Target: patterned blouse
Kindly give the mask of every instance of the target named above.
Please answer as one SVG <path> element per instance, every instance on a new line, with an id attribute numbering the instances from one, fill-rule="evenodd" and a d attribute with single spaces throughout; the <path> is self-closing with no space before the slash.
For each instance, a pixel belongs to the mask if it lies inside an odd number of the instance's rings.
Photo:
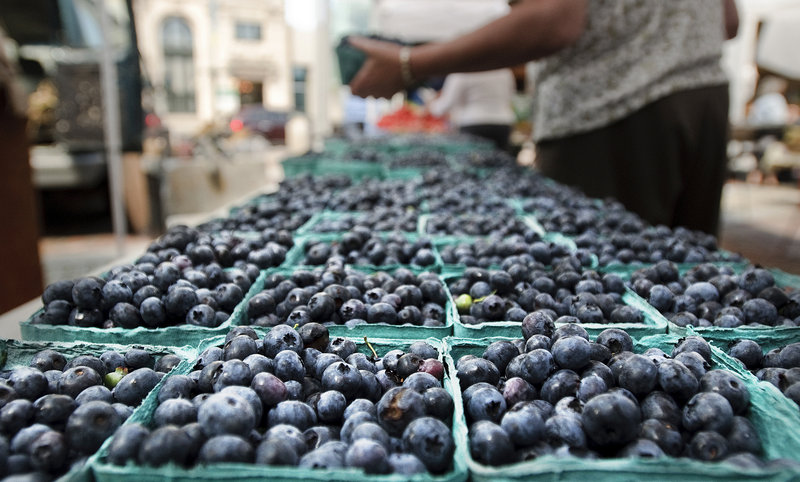
<path id="1" fill-rule="evenodd" d="M 678 91 L 709 86 L 726 84 L 727 80 L 720 63 L 724 35 L 722 2 L 718 0 L 590 0 L 586 30 L 574 45 L 535 63 L 533 68 L 535 87 L 533 118 L 535 140 L 553 139 L 584 132 L 605 126 L 628 115 L 654 101 Z"/>

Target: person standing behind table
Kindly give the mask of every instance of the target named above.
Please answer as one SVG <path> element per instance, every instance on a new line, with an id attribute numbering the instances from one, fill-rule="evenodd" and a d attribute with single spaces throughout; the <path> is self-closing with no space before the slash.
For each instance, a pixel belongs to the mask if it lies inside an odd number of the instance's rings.
<path id="1" fill-rule="evenodd" d="M 512 73 L 508 68 L 483 72 L 450 74 L 446 77 L 439 96 L 428 104 L 428 110 L 435 116 L 440 117 L 448 113 L 450 122 L 462 133 L 488 139 L 500 150 L 508 150 L 511 127 L 514 120 L 514 113 L 512 109 L 512 99 L 515 89 L 515 81 Z"/>
<path id="2" fill-rule="evenodd" d="M 541 59 L 536 69 L 533 120 L 538 165 L 542 172 L 558 181 L 579 187 L 593 197 L 615 197 L 650 223 L 684 227 L 717 233 L 720 199 L 727 161 L 728 99 L 727 79 L 720 65 L 723 39 L 734 37 L 739 23 L 734 0 L 525 0 L 514 5 L 509 13 L 474 31 L 450 41 L 405 48 L 363 38 L 351 39 L 351 44 L 367 53 L 367 60 L 350 84 L 355 95 L 389 96 L 418 79 L 455 72 L 490 70 Z"/>

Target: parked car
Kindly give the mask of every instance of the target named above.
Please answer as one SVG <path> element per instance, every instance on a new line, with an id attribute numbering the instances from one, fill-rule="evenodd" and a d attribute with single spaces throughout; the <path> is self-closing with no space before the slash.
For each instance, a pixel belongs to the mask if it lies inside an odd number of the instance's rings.
<path id="1" fill-rule="evenodd" d="M 289 113 L 269 110 L 263 106 L 258 104 L 250 104 L 242 107 L 240 111 L 231 119 L 229 126 L 232 132 L 237 133 L 245 130 L 262 136 L 274 144 L 285 144 L 285 127 L 289 117 Z"/>

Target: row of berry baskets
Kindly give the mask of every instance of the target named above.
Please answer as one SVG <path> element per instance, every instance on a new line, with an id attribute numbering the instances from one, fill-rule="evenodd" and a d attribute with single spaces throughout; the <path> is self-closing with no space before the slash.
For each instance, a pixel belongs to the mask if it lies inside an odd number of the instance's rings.
<path id="1" fill-rule="evenodd" d="M 773 384 L 760 380 L 717 346 L 698 336 L 655 335 L 632 338 L 614 327 L 592 334 L 557 327 L 551 334 L 553 345 L 541 345 L 546 331 L 532 328 L 515 337 L 399 339 L 335 337 L 326 330 L 283 328 L 268 330 L 241 327 L 192 347 L 13 341 L 0 343 L 0 360 L 16 397 L 4 401 L 2 415 L 7 475 L 27 462 L 36 475 L 73 480 L 230 480 L 448 480 L 581 480 L 588 476 L 614 480 L 727 479 L 791 480 L 798 477 L 799 411 Z M 605 362 L 590 353 L 595 345 L 608 351 Z M 26 406 L 34 412 L 26 421 Z"/>
<path id="2" fill-rule="evenodd" d="M 314 198 L 339 185 L 300 181 L 288 196 L 248 203 L 231 211 L 231 217 L 195 227 L 174 227 L 132 263 L 118 266 L 101 275 L 54 282 L 42 292 L 42 309 L 21 323 L 22 340 L 0 342 L 0 474 L 71 480 L 169 479 L 386 480 L 576 480 L 591 476 L 615 480 L 797 479 L 800 475 L 800 410 L 800 278 L 775 269 L 766 269 L 717 248 L 714 240 L 696 233 L 645 226 L 615 204 L 582 198 L 539 177 L 509 203 L 469 200 L 474 191 L 434 192 L 420 208 L 380 211 L 370 204 L 382 189 L 373 185 L 363 199 L 349 192 L 336 200 L 374 208 L 368 213 L 314 210 L 333 203 Z M 345 167 L 311 158 L 303 172 L 343 172 L 353 179 L 389 177 L 383 153 L 381 164 Z M 423 168 L 395 166 L 396 177 L 418 179 Z M 503 205 L 503 216 L 485 212 Z M 273 219 L 293 228 L 273 228 Z M 491 185 L 482 172 L 480 186 Z"/>

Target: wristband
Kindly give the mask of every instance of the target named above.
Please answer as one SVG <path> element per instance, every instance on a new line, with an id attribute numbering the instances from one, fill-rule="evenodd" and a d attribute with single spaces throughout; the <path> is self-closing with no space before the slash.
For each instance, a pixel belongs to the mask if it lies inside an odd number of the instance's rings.
<path id="1" fill-rule="evenodd" d="M 407 88 L 416 83 L 416 81 L 411 71 L 410 65 L 410 61 L 411 47 L 407 46 L 402 46 L 399 52 L 399 59 L 401 75 L 404 84 Z"/>

